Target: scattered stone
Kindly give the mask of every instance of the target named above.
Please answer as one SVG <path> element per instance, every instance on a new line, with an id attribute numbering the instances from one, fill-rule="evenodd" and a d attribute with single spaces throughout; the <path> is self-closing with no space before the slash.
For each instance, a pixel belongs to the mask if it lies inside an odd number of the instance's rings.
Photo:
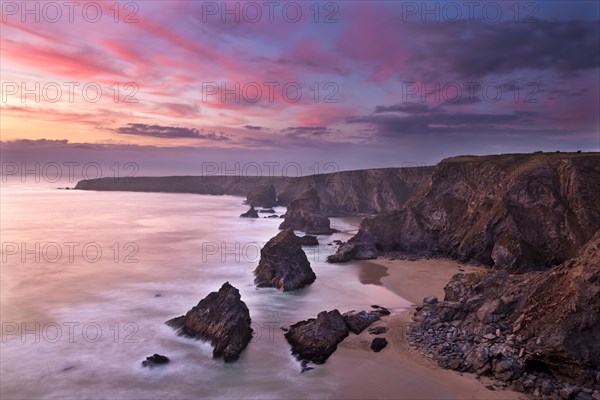
<path id="1" fill-rule="evenodd" d="M 142 366 L 152 368 L 169 363 L 170 361 L 168 357 L 161 355 L 155 353 L 154 355 L 150 356 L 147 357 L 145 361 L 142 361 Z"/>
<path id="2" fill-rule="evenodd" d="M 388 328 L 384 326 L 378 326 L 376 327 L 368 328 L 368 333 L 375 335 L 383 334 L 387 332 L 388 330 Z"/>
<path id="3" fill-rule="evenodd" d="M 260 287 L 276 287 L 283 291 L 290 291 L 302 288 L 314 282 L 316 277 L 304 252 L 302 249 L 300 240 L 290 228 L 282 231 L 268 242 L 261 250 L 261 258 L 257 267 L 254 272 L 255 278 L 255 284 Z"/>
<path id="4" fill-rule="evenodd" d="M 388 343 L 387 339 L 383 338 L 375 338 L 371 343 L 370 348 L 375 352 L 379 352 L 384 348 L 386 347 Z"/>
<path id="5" fill-rule="evenodd" d="M 213 348 L 213 358 L 223 357 L 225 362 L 237 361 L 241 352 L 246 348 L 252 337 L 251 321 L 248 308 L 242 300 L 238 290 L 227 282 L 222 285 L 218 292 L 212 292 L 202 300 L 185 315 L 169 320 L 166 324 L 176 329 L 179 335 L 210 341 Z"/>

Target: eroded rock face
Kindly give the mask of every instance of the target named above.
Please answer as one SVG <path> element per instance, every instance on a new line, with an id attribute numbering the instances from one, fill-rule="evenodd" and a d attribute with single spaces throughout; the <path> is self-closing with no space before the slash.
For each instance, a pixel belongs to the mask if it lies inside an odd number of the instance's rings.
<path id="1" fill-rule="evenodd" d="M 358 234 L 341 247 L 331 261 L 342 261 L 389 252 L 450 257 L 462 261 L 472 261 L 514 273 L 547 269 L 575 256 L 582 245 L 586 243 L 600 227 L 600 153 L 553 153 L 549 154 L 519 154 L 477 157 L 466 156 L 447 159 L 437 165 L 429 181 L 414 191 L 401 209 L 363 220 Z"/>
<path id="2" fill-rule="evenodd" d="M 549 271 L 511 275 L 503 271 L 456 275 L 446 286 L 444 302 L 424 302 L 423 306 L 415 315 L 415 322 L 410 329 L 409 337 L 414 345 L 433 356 L 438 363 L 447 368 L 489 375 L 505 382 L 515 381 L 515 386 L 529 392 L 537 391 L 558 393 L 571 385 L 600 389 L 600 385 L 596 380 L 600 365 L 600 230 L 581 250 L 579 257 L 569 260 Z M 550 384 L 540 386 L 545 379 L 555 388 L 550 390 Z M 528 383 L 532 378 L 537 384 Z"/>
<path id="3" fill-rule="evenodd" d="M 286 214 L 284 215 L 285 219 L 281 224 L 279 228 L 284 229 L 290 228 L 296 230 L 302 231 L 308 234 L 316 235 L 317 234 L 331 234 L 338 231 L 330 227 L 330 219 L 321 213 L 320 204 L 320 200 L 314 188 L 305 192 L 289 204 Z"/>
<path id="4" fill-rule="evenodd" d="M 255 278 L 255 284 L 261 287 L 276 287 L 283 291 L 290 291 L 302 288 L 310 284 L 315 281 L 316 276 L 301 246 L 301 242 L 291 229 L 285 229 L 269 241 L 261 250 L 261 258 L 259 264 L 254 272 Z"/>
<path id="5" fill-rule="evenodd" d="M 240 215 L 241 218 L 259 218 L 258 212 L 255 210 L 253 206 L 248 210 L 248 211 Z"/>
<path id="6" fill-rule="evenodd" d="M 337 349 L 337 345 L 345 338 L 349 335 L 349 329 L 345 322 L 343 317 L 338 310 L 328 311 L 324 311 L 318 314 L 317 318 L 299 322 L 291 326 L 285 334 L 286 339 L 292 345 L 292 352 L 298 359 L 312 362 L 316 364 L 323 364 L 332 353 Z"/>
<path id="7" fill-rule="evenodd" d="M 276 190 L 274 185 L 270 184 L 271 185 L 260 185 L 253 188 L 248 192 L 247 196 L 246 203 L 253 207 L 259 207 L 270 208 L 276 206 L 277 204 Z"/>
<path id="8" fill-rule="evenodd" d="M 169 320 L 166 324 L 176 329 L 179 335 L 190 337 L 211 342 L 214 348 L 213 357 L 218 358 L 222 356 L 225 362 L 236 361 L 251 339 L 252 334 L 251 321 L 248 308 L 242 300 L 238 290 L 227 282 L 222 285 L 218 292 L 212 292 L 202 300 L 185 315 Z"/>

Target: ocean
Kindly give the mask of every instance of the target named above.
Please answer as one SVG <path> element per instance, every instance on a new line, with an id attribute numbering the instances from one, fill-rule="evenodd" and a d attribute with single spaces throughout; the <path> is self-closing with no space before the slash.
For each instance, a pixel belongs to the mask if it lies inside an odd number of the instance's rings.
<path id="1" fill-rule="evenodd" d="M 317 315 L 319 311 L 337 309 L 341 311 L 369 309 L 371 304 L 380 304 L 399 311 L 408 307 L 409 303 L 366 277 L 360 263 L 328 264 L 324 259 L 335 250 L 329 243 L 350 238 L 358 228 L 359 218 L 332 218 L 332 226 L 341 232 L 328 236 L 319 236 L 320 247 L 304 247 L 318 280 L 305 289 L 286 293 L 271 288 L 257 289 L 253 283 L 253 271 L 258 263 L 260 247 L 277 233 L 281 218 L 242 219 L 238 215 L 247 210 L 240 197 L 175 194 L 57 190 L 55 186 L 4 183 L 1 192 L 1 317 L 2 325 L 0 398 L 5 399 L 141 399 L 254 398 L 259 399 L 336 398 L 345 384 L 346 368 L 357 368 L 356 359 L 339 356 L 340 349 L 324 364 L 309 372 L 301 373 L 280 328 Z M 220 359 L 213 359 L 211 344 L 178 336 L 164 321 L 184 314 L 210 292 L 215 291 L 227 280 L 238 289 L 250 310 L 255 336 L 237 362 L 226 364 Z M 168 365 L 152 369 L 142 368 L 141 361 L 156 352 L 171 359 Z M 279 216 L 286 210 L 280 207 L 275 209 Z"/>

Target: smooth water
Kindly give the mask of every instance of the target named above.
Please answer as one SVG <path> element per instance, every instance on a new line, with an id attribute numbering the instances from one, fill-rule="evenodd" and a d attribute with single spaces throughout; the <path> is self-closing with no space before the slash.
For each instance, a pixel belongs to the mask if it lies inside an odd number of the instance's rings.
<path id="1" fill-rule="evenodd" d="M 279 327 L 311 317 L 324 310 L 368 309 L 370 304 L 377 303 L 401 309 L 409 304 L 380 285 L 361 284 L 361 268 L 357 265 L 326 264 L 325 259 L 333 250 L 326 244 L 336 239 L 347 240 L 358 227 L 358 219 L 332 219 L 332 225 L 342 231 L 331 236 L 318 236 L 323 247 L 304 248 L 318 279 L 306 289 L 290 293 L 254 288 L 252 271 L 258 263 L 260 246 L 277 233 L 280 219 L 244 219 L 237 217 L 247 209 L 239 197 L 177 194 L 79 191 L 16 184 L 2 186 L 1 201 L 1 309 L 2 331 L 1 356 L 1 399 L 23 398 L 98 399 L 178 398 L 317 398 L 336 397 L 344 380 L 344 368 L 333 368 L 327 363 L 301 375 L 299 364 L 293 357 Z M 237 287 L 250 310 L 256 336 L 237 362 L 229 364 L 213 359 L 210 344 L 178 336 L 163 322 L 186 312 L 208 293 L 219 289 L 226 280 Z M 151 369 L 141 367 L 141 361 L 155 352 L 171 358 L 169 366 Z"/>

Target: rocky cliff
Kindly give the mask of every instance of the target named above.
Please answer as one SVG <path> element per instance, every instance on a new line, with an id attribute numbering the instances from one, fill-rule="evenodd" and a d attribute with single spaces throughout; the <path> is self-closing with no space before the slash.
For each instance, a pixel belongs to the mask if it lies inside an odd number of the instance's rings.
<path id="1" fill-rule="evenodd" d="M 538 153 L 476 157 L 466 156 L 447 159 L 438 164 L 428 181 L 417 189 L 402 208 L 364 220 L 357 235 L 341 248 L 331 261 L 344 261 L 366 255 L 375 257 L 378 253 L 393 251 L 416 254 L 451 257 L 463 261 L 471 261 L 516 272 L 550 267 L 574 256 L 582 245 L 587 242 L 600 227 L 600 153 Z"/>
<path id="2" fill-rule="evenodd" d="M 579 257 L 569 260 L 549 271 L 510 275 L 504 271 L 493 271 L 475 274 L 458 274 L 445 286 L 445 301 L 428 298 L 415 315 L 415 322 L 409 330 L 409 341 L 443 366 L 454 370 L 474 372 L 481 375 L 491 375 L 517 390 L 546 395 L 554 393 L 564 399 L 571 399 L 581 393 L 582 398 L 596 390 L 595 395 L 600 397 L 600 296 L 600 230 L 581 250 Z"/>

